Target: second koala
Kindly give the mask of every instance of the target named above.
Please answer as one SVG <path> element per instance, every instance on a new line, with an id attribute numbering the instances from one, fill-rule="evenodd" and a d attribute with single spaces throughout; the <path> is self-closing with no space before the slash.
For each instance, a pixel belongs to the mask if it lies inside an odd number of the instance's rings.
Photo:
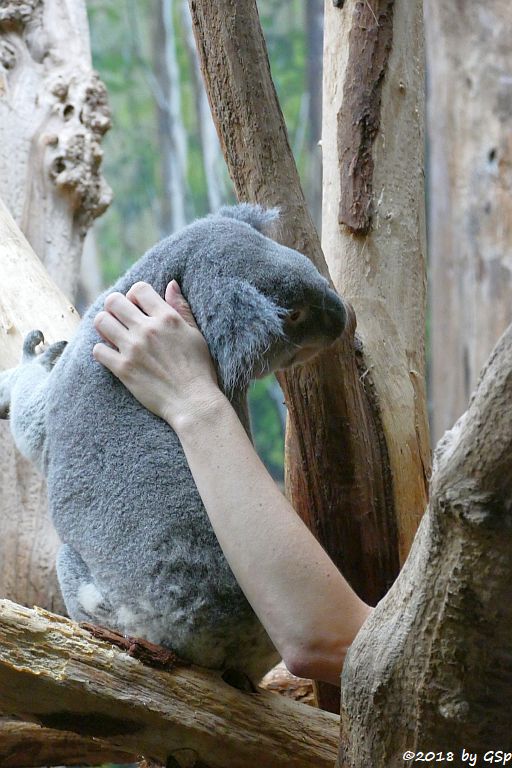
<path id="1" fill-rule="evenodd" d="M 198 665 L 244 673 L 255 683 L 278 659 L 272 643 L 238 585 L 219 546 L 193 480 L 177 436 L 168 424 L 142 407 L 110 372 L 92 359 L 92 347 L 100 339 L 92 324 L 109 291 L 126 292 L 136 281 L 146 281 L 162 296 L 170 279 L 177 279 L 211 351 L 220 383 L 249 433 L 246 392 L 250 380 L 299 362 L 332 343 L 343 331 L 346 316 L 343 303 L 306 257 L 275 242 L 264 234 L 276 212 L 244 204 L 221 209 L 219 213 L 198 221 L 152 248 L 89 309 L 77 332 L 60 357 L 61 346 L 40 356 L 30 355 L 41 337 L 31 333 L 25 344 L 24 361 L 10 379 L 11 428 L 19 448 L 40 467 L 47 477 L 51 517 L 63 543 L 58 556 L 58 577 L 70 618 L 102 625 L 167 646 Z"/>

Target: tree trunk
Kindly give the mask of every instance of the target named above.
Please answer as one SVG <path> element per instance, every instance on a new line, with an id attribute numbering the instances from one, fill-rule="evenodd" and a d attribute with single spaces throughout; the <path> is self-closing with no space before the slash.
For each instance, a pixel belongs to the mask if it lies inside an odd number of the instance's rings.
<path id="1" fill-rule="evenodd" d="M 91 66 L 85 3 L 81 0 L 45 0 L 41 2 L 3 4 L 0 14 L 0 195 L 57 285 L 72 301 L 77 283 L 84 235 L 92 222 L 109 204 L 110 192 L 99 172 L 101 157 L 100 140 L 110 123 L 105 89 Z M 0 424 L 0 563 L 0 593 L 24 603 L 43 605 L 58 611 L 65 611 L 55 577 L 54 561 L 57 539 L 46 513 L 46 491 L 43 479 L 14 449 L 6 422 Z M 36 327 L 46 328 L 54 310 L 46 293 L 31 295 L 29 288 L 18 281 L 16 305 L 1 322 L 2 347 L 8 342 L 20 347 L 18 331 Z M 29 299 L 22 312 L 19 302 L 22 293 Z M 3 356 L 0 365 L 7 367 L 15 362 Z"/>
<path id="2" fill-rule="evenodd" d="M 354 305 L 365 356 L 365 375 L 370 375 L 380 409 L 381 425 L 389 459 L 394 505 L 398 524 L 400 559 L 403 564 L 427 502 L 427 486 L 430 473 L 430 453 L 425 385 L 425 355 L 424 348 L 426 287 L 423 164 L 423 61 L 421 0 L 379 0 L 371 3 L 349 0 L 341 8 L 327 1 L 325 13 L 323 152 L 324 166 L 323 247 L 336 288 Z"/>
<path id="3" fill-rule="evenodd" d="M 483 754 L 488 750 L 511 749 L 510 716 L 512 705 L 512 656 L 509 649 L 512 630 L 512 558 L 512 329 L 511 325 L 493 351 L 467 412 L 438 446 L 430 503 L 407 562 L 396 582 L 359 633 L 347 657 L 342 678 L 342 742 L 339 765 L 352 768 L 375 766 L 397 767 L 404 765 L 403 752 L 434 751 L 452 754 L 446 764 L 463 765 L 462 749 L 479 754 L 478 765 L 484 765 Z"/>
<path id="4" fill-rule="evenodd" d="M 268 692 L 249 694 L 228 686 L 217 673 L 190 667 L 156 669 L 141 662 L 107 642 L 97 639 L 73 622 L 38 609 L 31 610 L 0 599 L 0 700 L 10 712 L 54 729 L 70 731 L 83 736 L 96 737 L 129 753 L 139 753 L 164 763 L 173 756 L 179 765 L 193 766 L 198 762 L 212 768 L 330 768 L 335 760 L 340 717 Z"/>
<path id="5" fill-rule="evenodd" d="M 432 292 L 432 368 L 433 432 L 437 439 L 465 410 L 479 372 L 495 341 L 512 319 L 512 92 L 510 38 L 512 7 L 507 0 L 491 0 L 485 4 L 472 0 L 454 5 L 446 0 L 426 0 L 426 15 L 429 73 L 429 132 L 430 178 L 429 203 Z"/>
<path id="6" fill-rule="evenodd" d="M 354 282 L 360 281 L 358 291 L 351 292 L 361 309 L 370 358 L 357 342 L 354 347 L 354 318 L 342 343 L 307 366 L 280 377 L 290 413 L 290 426 L 287 434 L 287 480 L 292 503 L 351 583 L 368 602 L 375 603 L 387 591 L 404 559 L 426 502 L 426 477 L 430 466 L 423 377 L 423 304 L 424 304 L 423 227 L 421 168 L 421 68 L 416 58 L 408 73 L 407 108 L 417 109 L 406 139 L 409 144 L 406 160 L 414 156 L 415 173 L 403 162 L 393 177 L 394 188 L 404 180 L 413 214 L 402 228 L 390 218 L 386 227 L 392 230 L 393 250 L 410 250 L 413 264 L 400 284 L 400 297 L 395 296 L 393 279 L 398 280 L 400 265 L 391 265 L 391 248 L 384 251 L 387 263 L 377 266 L 376 246 L 368 234 L 368 263 L 380 278 L 365 288 L 366 265 L 358 273 L 354 266 Z M 214 6 L 198 0 L 189 0 L 207 92 L 238 198 L 282 207 L 279 240 L 307 254 L 324 274 L 329 274 L 305 203 L 272 83 L 261 30 L 254 2 L 234 9 L 227 0 Z M 387 53 L 394 28 L 384 12 L 384 40 L 375 30 L 372 15 L 369 22 L 360 3 L 351 3 L 343 10 L 328 8 L 336 16 L 327 18 L 339 34 L 355 29 L 355 42 L 352 42 L 351 71 L 357 66 L 364 35 L 359 25 L 364 22 L 370 29 L 374 55 L 382 69 L 375 68 L 372 57 L 361 64 L 368 69 L 370 106 L 380 119 L 380 99 L 371 101 L 372 77 L 380 83 L 387 70 Z M 398 36 L 402 44 L 407 33 L 419 45 L 419 3 L 397 9 Z M 354 237 L 353 252 L 360 254 L 360 236 L 333 233 L 332 218 L 326 217 L 330 253 L 340 256 L 339 237 Z M 325 157 L 335 157 L 333 168 L 338 168 L 337 148 L 343 138 L 326 129 L 323 138 Z M 380 154 L 375 153 L 375 190 L 382 192 L 382 178 L 389 169 Z M 414 304 L 413 319 L 401 335 L 394 324 L 402 319 L 399 308 L 404 301 L 408 310 Z M 354 138 L 347 151 L 373 153 L 371 146 L 360 148 Z M 379 343 L 369 335 L 380 333 L 383 322 L 387 339 Z M 385 268 L 393 268 L 393 278 L 385 282 Z M 326 195 L 328 207 L 340 197 Z M 326 49 L 329 63 L 337 52 Z M 382 101 L 390 112 L 397 105 Z M 340 270 L 332 258 L 336 279 Z M 330 92 L 324 103 L 332 105 Z M 329 695 L 323 701 L 334 706 Z M 372 324 L 373 311 L 379 321 Z"/>
<path id="7" fill-rule="evenodd" d="M 157 108 L 159 142 L 163 177 L 164 195 L 161 212 L 161 229 L 163 235 L 168 235 L 184 227 L 187 223 L 186 206 L 187 176 L 187 138 L 181 114 L 181 96 L 179 71 L 177 59 L 174 20 L 174 0 L 158 0 L 153 17 L 153 46 L 155 81 L 153 89 Z"/>

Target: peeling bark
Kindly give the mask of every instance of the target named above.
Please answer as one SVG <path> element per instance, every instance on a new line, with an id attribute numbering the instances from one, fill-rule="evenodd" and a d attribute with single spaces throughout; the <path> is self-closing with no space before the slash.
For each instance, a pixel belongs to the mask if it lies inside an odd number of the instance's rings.
<path id="1" fill-rule="evenodd" d="M 342 740 L 339 765 L 353 768 L 371 765 L 403 766 L 403 751 L 452 751 L 458 759 L 464 747 L 482 756 L 487 749 L 510 749 L 510 714 L 512 702 L 512 656 L 509 649 L 512 626 L 512 557 L 512 325 L 499 341 L 486 366 L 467 412 L 438 446 L 429 508 L 423 519 L 409 557 L 397 581 L 359 633 L 347 657 L 342 680 Z"/>
<path id="2" fill-rule="evenodd" d="M 322 243 L 334 284 L 355 308 L 364 354 L 360 369 L 363 381 L 368 385 L 369 400 L 378 414 L 377 431 L 387 451 L 392 484 L 391 491 L 395 512 L 400 562 L 404 562 L 426 505 L 430 465 L 430 450 L 425 383 L 425 352 L 424 347 L 426 294 L 423 149 L 423 93 L 424 81 L 422 0 L 397 0 L 393 3 L 377 3 L 348 0 L 341 10 L 326 2 L 324 57 L 324 96 L 323 145 L 324 177 Z M 366 234 L 355 233 L 339 222 L 339 201 L 353 189 L 354 171 L 361 166 L 349 159 L 343 137 L 370 163 L 372 187 L 363 185 L 371 197 L 372 218 Z M 371 119 L 371 151 L 363 140 L 361 119 Z M 367 86 L 356 90 L 356 77 Z"/>
<path id="3" fill-rule="evenodd" d="M 348 56 L 344 81 L 342 108 L 338 114 L 338 135 L 337 140 L 341 185 L 339 223 L 346 226 L 355 234 L 365 234 L 371 227 L 374 185 L 373 180 L 374 167 L 373 145 L 380 128 L 382 88 L 393 39 L 393 12 L 394 0 L 374 0 L 370 3 L 363 0 L 355 3 L 348 38 Z"/>

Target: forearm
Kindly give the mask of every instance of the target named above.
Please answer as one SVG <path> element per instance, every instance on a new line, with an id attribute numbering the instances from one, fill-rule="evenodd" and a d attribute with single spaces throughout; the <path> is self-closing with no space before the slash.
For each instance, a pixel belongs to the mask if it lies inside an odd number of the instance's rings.
<path id="1" fill-rule="evenodd" d="M 338 683 L 345 653 L 370 609 L 356 596 L 330 559 L 281 493 L 261 462 L 229 402 L 219 393 L 210 403 L 175 426 L 181 441 L 191 470 L 216 535 L 237 580 L 291 671 Z"/>
<path id="2" fill-rule="evenodd" d="M 281 494 L 259 459 L 232 407 L 217 387 L 215 371 L 205 342 L 194 323 L 191 312 L 173 280 L 166 288 L 165 301 L 146 283 L 136 283 L 125 297 L 115 292 L 105 299 L 105 310 L 96 316 L 95 327 L 110 344 L 96 344 L 93 351 L 94 357 L 114 373 L 146 408 L 168 421 L 180 437 L 190 468 L 217 537 L 236 578 L 290 670 L 298 674 L 337 683 L 346 651 L 370 610 L 355 595 L 329 558 Z"/>

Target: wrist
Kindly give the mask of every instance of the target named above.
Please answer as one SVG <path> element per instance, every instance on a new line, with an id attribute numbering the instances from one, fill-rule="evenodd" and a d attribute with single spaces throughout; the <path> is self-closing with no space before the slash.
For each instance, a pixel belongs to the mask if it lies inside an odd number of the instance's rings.
<path id="1" fill-rule="evenodd" d="M 209 424 L 215 424 L 231 406 L 224 394 L 217 387 L 211 386 L 198 391 L 176 410 L 176 406 L 166 411 L 164 418 L 181 439 L 195 432 L 196 428 L 201 431 Z"/>

